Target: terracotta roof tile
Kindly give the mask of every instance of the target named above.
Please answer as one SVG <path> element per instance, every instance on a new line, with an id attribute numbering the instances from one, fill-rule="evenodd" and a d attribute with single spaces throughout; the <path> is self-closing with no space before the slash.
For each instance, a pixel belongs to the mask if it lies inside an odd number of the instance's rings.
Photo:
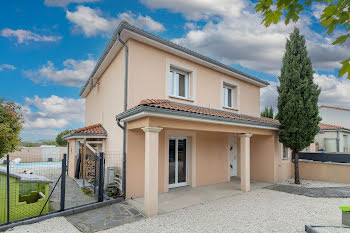
<path id="1" fill-rule="evenodd" d="M 342 108 L 329 106 L 323 105 L 318 108 L 326 108 L 339 110 L 346 111 L 350 111 L 350 109 L 348 109 Z"/>
<path id="2" fill-rule="evenodd" d="M 325 130 L 340 129 L 345 129 L 344 127 L 340 126 L 338 126 L 330 124 L 319 123 L 319 126 L 321 130 Z"/>
<path id="3" fill-rule="evenodd" d="M 186 112 L 199 114 L 219 117 L 235 119 L 260 123 L 264 123 L 276 125 L 280 125 L 278 120 L 270 119 L 271 118 L 258 117 L 247 115 L 233 113 L 226 111 L 219 110 L 206 108 L 197 106 L 178 103 L 163 99 L 147 99 L 141 101 L 140 104 L 141 105 L 159 108 Z"/>
<path id="4" fill-rule="evenodd" d="M 72 130 L 72 134 L 106 134 L 106 132 L 102 125 L 100 124 L 97 124 L 93 125 L 77 129 L 73 131 Z"/>

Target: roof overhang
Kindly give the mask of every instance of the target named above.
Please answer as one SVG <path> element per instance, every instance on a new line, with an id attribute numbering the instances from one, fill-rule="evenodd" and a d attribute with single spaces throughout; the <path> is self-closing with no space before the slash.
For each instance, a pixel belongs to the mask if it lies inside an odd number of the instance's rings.
<path id="1" fill-rule="evenodd" d="M 345 132 L 350 133 L 350 129 L 342 128 L 338 128 L 340 129 L 320 129 L 320 132 L 337 132 L 337 131 L 341 132 Z"/>
<path id="2" fill-rule="evenodd" d="M 84 138 L 103 139 L 107 138 L 107 134 L 90 134 L 78 133 L 74 133 L 72 134 L 68 134 L 62 137 L 62 138 L 66 140 L 71 139 L 80 139 Z"/>
<path id="3" fill-rule="evenodd" d="M 191 121 L 211 123 L 216 124 L 231 125 L 245 127 L 266 129 L 273 130 L 280 130 L 280 126 L 272 124 L 237 119 L 220 117 L 200 114 L 182 111 L 173 110 L 169 109 L 156 108 L 147 106 L 142 106 L 142 105 L 123 113 L 116 116 L 116 120 L 120 120 L 122 122 L 126 122 L 136 120 L 145 117 L 160 117 L 172 119 L 185 120 Z"/>
<path id="4" fill-rule="evenodd" d="M 165 51 L 195 62 L 202 65 L 234 77 L 260 87 L 265 87 L 270 84 L 268 82 L 247 74 L 222 63 L 176 44 L 146 32 L 131 25 L 125 22 L 121 22 L 118 27 L 97 63 L 89 78 L 80 92 L 80 97 L 86 97 L 115 57 L 123 47 L 119 41 L 118 36 L 125 42 L 131 39 L 133 39 Z"/>

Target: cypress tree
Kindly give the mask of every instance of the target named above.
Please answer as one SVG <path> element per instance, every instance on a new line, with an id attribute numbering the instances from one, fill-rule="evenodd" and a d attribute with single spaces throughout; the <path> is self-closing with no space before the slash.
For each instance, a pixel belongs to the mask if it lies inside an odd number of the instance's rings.
<path id="1" fill-rule="evenodd" d="M 287 40 L 285 53 L 283 59 L 283 63 L 279 80 L 280 84 L 277 88 L 279 96 L 278 99 L 278 111 L 277 118 L 280 122 L 281 126 L 281 130 L 279 134 L 279 141 L 292 150 L 292 158 L 294 163 L 295 173 L 295 183 L 300 185 L 299 174 L 299 152 L 311 144 L 319 130 L 318 124 L 321 119 L 318 114 L 318 99 L 320 92 L 319 86 L 313 82 L 313 74 L 312 63 L 308 55 L 304 37 L 296 27 Z"/>
<path id="2" fill-rule="evenodd" d="M 272 119 L 274 118 L 274 115 L 272 105 L 269 110 L 269 116 L 268 117 Z"/>
<path id="3" fill-rule="evenodd" d="M 268 109 L 266 106 L 263 112 L 261 112 L 261 116 L 264 117 L 268 118 Z"/>

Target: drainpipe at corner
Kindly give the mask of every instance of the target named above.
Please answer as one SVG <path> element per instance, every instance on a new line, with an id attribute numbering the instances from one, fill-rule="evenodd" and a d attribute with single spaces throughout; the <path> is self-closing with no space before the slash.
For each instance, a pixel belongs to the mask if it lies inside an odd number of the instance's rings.
<path id="1" fill-rule="evenodd" d="M 122 186 L 122 190 L 124 195 L 124 199 L 126 199 L 126 135 L 127 123 L 125 122 L 123 123 L 123 127 L 120 123 L 120 120 L 118 119 L 117 123 L 119 127 L 123 130 L 123 163 Z M 125 64 L 124 89 L 124 112 L 128 111 L 127 110 L 127 104 L 128 76 L 128 48 L 125 42 L 120 38 L 120 34 L 118 32 L 117 36 L 117 40 L 121 42 L 121 43 L 124 47 L 125 55 Z"/>
<path id="2" fill-rule="evenodd" d="M 337 130 L 337 135 L 336 142 L 337 152 L 340 152 L 340 143 L 339 130 Z"/>

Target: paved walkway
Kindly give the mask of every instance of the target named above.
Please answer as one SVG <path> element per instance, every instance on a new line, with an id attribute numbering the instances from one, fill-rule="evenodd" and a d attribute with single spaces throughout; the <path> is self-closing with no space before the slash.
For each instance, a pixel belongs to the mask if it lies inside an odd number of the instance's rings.
<path id="1" fill-rule="evenodd" d="M 66 217 L 69 222 L 70 222 L 80 230 L 84 232 L 94 232 L 107 229 L 121 225 L 127 223 L 133 222 L 144 218 L 142 214 L 135 208 L 131 205 L 126 202 L 119 203 L 107 206 Z"/>
<path id="2" fill-rule="evenodd" d="M 268 189 L 293 194 L 302 195 L 310 197 L 314 197 L 333 198 L 345 198 L 350 197 L 350 186 L 348 187 L 333 187 L 313 188 L 299 187 L 297 186 L 289 185 L 275 184 L 277 185 L 272 185 L 265 188 Z"/>
<path id="3" fill-rule="evenodd" d="M 90 203 L 96 202 L 96 198 L 92 195 L 92 196 L 85 194 L 74 180 L 68 177 L 66 177 L 66 188 L 65 207 L 66 209 L 71 207 L 75 207 Z M 61 184 L 61 180 L 57 185 L 50 199 L 50 207 L 54 210 L 59 210 L 60 206 Z M 50 192 L 53 187 L 55 183 L 50 184 Z"/>

